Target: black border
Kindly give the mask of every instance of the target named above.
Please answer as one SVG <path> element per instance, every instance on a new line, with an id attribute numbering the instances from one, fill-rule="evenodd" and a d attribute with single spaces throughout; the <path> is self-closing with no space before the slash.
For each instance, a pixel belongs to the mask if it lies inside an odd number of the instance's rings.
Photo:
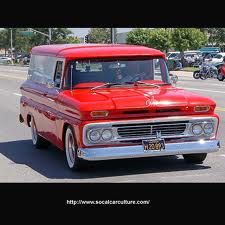
<path id="1" fill-rule="evenodd" d="M 175 215 L 181 212 L 188 212 L 188 216 L 192 213 L 203 212 L 204 214 L 208 212 L 213 213 L 219 213 L 223 210 L 225 184 L 195 183 L 143 183 L 140 184 L 134 183 L 123 184 L 103 183 L 38 183 L 16 184 L 0 184 L 1 196 L 1 205 L 4 206 L 4 210 L 9 209 L 19 211 L 41 209 L 43 211 L 47 209 L 55 210 L 86 209 L 102 208 L 129 209 L 146 209 L 152 212 L 160 214 L 163 213 L 172 213 Z M 106 200 L 119 201 L 126 200 L 130 201 L 139 200 L 150 200 L 150 204 L 135 205 L 113 204 L 94 204 L 79 205 L 67 204 L 67 200 Z"/>
<path id="2" fill-rule="evenodd" d="M 203 1 L 180 1 L 182 0 L 160 1 L 139 2 L 131 1 L 130 2 L 124 1 L 74 1 L 60 2 L 36 1 L 32 2 L 26 0 L 22 2 L 18 1 L 11 2 L 4 1 L 1 12 L 0 27 L 79 27 L 134 27 L 197 27 L 201 28 L 206 27 L 225 27 L 225 14 L 223 11 L 223 6 L 224 2 L 212 2 L 209 4 Z"/>
<path id="3" fill-rule="evenodd" d="M 155 213 L 162 217 L 166 213 L 170 213 L 175 221 L 178 213 L 185 212 L 185 216 L 182 221 L 183 223 L 189 216 L 198 215 L 204 217 L 207 213 L 211 215 L 214 211 L 217 214 L 223 210 L 223 203 L 225 199 L 224 191 L 225 187 L 224 183 L 216 184 L 205 183 L 197 184 L 192 184 L 186 183 L 182 184 L 176 183 L 171 184 L 165 183 L 129 184 L 119 184 L 65 183 L 20 183 L 0 184 L 1 204 L 4 209 L 4 213 L 8 210 L 27 212 L 28 210 L 33 211 L 40 212 L 58 209 L 75 210 L 79 208 L 85 209 L 89 208 L 93 211 L 93 205 L 74 206 L 65 204 L 67 199 L 105 200 L 109 199 L 114 200 L 142 200 L 150 199 L 150 205 L 132 205 L 128 206 L 110 205 L 95 205 L 94 208 L 104 208 L 111 207 L 116 208 L 141 209 L 146 208 L 149 216 Z M 0 27 L 73 27 L 77 28 L 82 27 L 168 27 L 225 27 L 225 14 L 223 11 L 223 6 L 221 2 L 215 3 L 216 5 L 199 2 L 199 7 L 196 2 L 190 2 L 176 1 L 161 2 L 157 5 L 152 2 L 147 3 L 135 2 L 126 3 L 108 2 L 97 3 L 95 2 L 84 2 L 84 6 L 76 2 L 67 2 L 63 4 L 34 1 L 13 2 L 9 1 L 2 9 L 1 12 Z"/>

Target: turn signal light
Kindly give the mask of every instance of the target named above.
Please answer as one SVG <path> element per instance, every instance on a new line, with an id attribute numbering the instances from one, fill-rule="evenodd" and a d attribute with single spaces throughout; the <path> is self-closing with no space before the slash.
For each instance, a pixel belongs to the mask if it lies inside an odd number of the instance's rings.
<path id="1" fill-rule="evenodd" d="M 108 111 L 93 111 L 90 113 L 92 117 L 107 117 L 109 113 Z"/>
<path id="2" fill-rule="evenodd" d="M 210 106 L 195 106 L 194 109 L 195 112 L 208 112 L 210 108 Z"/>

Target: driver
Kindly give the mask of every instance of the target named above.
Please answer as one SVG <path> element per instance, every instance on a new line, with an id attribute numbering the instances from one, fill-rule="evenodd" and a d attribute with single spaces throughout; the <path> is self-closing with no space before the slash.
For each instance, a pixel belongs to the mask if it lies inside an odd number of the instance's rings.
<path id="1" fill-rule="evenodd" d="M 120 83 L 128 82 L 132 80 L 132 77 L 128 74 L 123 74 L 121 70 L 121 68 L 117 68 L 119 69 L 116 69 L 115 73 L 115 77 L 114 81 Z"/>

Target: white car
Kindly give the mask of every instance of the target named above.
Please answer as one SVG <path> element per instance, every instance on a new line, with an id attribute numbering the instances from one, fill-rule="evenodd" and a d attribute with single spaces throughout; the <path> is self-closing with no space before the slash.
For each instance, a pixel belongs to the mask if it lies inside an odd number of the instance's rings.
<path id="1" fill-rule="evenodd" d="M 5 63 L 12 63 L 12 58 L 3 56 L 2 56 L 0 58 L 0 63 L 4 64 Z"/>
<path id="2" fill-rule="evenodd" d="M 225 57 L 225 52 L 220 52 L 222 53 L 219 53 L 214 56 L 213 57 L 211 61 L 211 63 L 218 63 L 223 62 L 223 58 Z"/>
<path id="3" fill-rule="evenodd" d="M 172 59 L 178 57 L 180 54 L 180 52 L 168 52 L 166 55 L 166 59 L 169 60 L 167 59 Z"/>

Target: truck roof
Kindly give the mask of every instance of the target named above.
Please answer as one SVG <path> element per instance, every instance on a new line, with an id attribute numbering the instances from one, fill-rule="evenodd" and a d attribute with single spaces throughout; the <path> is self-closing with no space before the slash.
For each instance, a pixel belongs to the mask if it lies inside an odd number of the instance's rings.
<path id="1" fill-rule="evenodd" d="M 31 54 L 38 55 L 42 55 L 59 57 L 68 58 L 86 58 L 113 57 L 118 56 L 116 57 L 137 56 L 143 56 L 150 57 L 152 56 L 161 58 L 165 58 L 165 54 L 164 53 L 160 51 L 155 49 L 142 46 L 122 44 L 56 44 L 52 45 L 43 45 L 32 48 Z"/>

